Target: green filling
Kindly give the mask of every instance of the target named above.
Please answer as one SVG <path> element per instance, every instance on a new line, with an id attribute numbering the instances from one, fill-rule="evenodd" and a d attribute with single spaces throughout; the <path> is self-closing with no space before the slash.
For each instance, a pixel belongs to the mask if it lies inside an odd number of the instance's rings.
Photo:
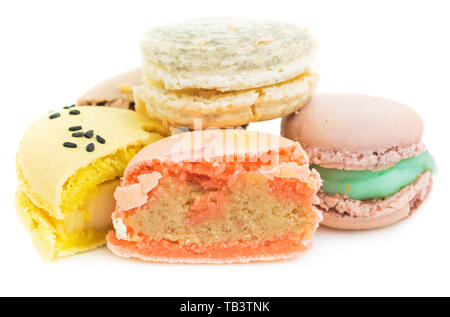
<path id="1" fill-rule="evenodd" d="M 378 171 L 362 170 L 364 171 L 352 171 L 324 168 L 317 166 L 311 166 L 319 172 L 323 182 L 322 188 L 326 194 L 345 194 L 352 199 L 361 200 L 380 198 L 389 196 L 397 192 L 406 185 L 410 184 L 416 180 L 418 176 L 426 171 L 436 172 L 437 168 L 433 158 L 427 151 L 419 155 L 408 159 L 400 161 L 392 167 L 384 170 Z"/>

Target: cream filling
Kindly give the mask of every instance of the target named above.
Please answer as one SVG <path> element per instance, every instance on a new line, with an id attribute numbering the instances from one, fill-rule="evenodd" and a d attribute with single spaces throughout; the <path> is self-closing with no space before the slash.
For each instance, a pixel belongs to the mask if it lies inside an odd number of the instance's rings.
<path id="1" fill-rule="evenodd" d="M 112 224 L 111 215 L 115 208 L 115 200 L 113 195 L 116 188 L 119 184 L 121 180 L 113 180 L 111 181 L 105 182 L 97 186 L 98 190 L 97 194 L 92 198 L 87 201 L 84 208 L 84 212 L 71 212 L 65 220 L 64 223 L 66 233 L 73 233 L 81 231 L 85 228 L 92 228 L 97 231 L 106 230 Z"/>

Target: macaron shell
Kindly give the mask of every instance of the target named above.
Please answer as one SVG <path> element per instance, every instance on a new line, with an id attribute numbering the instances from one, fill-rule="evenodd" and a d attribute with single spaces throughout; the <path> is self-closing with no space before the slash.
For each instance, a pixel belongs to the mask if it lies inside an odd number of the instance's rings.
<path id="1" fill-rule="evenodd" d="M 377 151 L 399 145 L 414 144 L 420 142 L 423 131 L 423 122 L 417 113 L 409 107 L 403 104 L 383 98 L 349 94 L 323 94 L 313 96 L 309 103 L 300 111 L 283 119 L 281 126 L 281 134 L 285 137 L 298 141 L 302 144 L 327 149 L 337 150 L 341 149 L 358 151 L 371 150 Z"/>
<path id="2" fill-rule="evenodd" d="M 56 112 L 48 113 L 33 123 L 26 131 L 20 145 L 17 159 L 23 178 L 27 185 L 24 189 L 32 190 L 32 193 L 27 193 L 31 198 L 35 195 L 49 204 L 53 210 L 58 211 L 61 197 L 61 192 L 66 180 L 80 168 L 86 166 L 97 159 L 112 153 L 131 144 L 139 142 L 148 142 L 156 136 L 160 138 L 159 134 L 150 132 L 162 131 L 163 128 L 156 123 L 133 111 L 113 108 L 97 107 L 75 107 L 58 111 L 60 116 L 49 120 L 49 116 Z M 73 126 L 82 126 L 82 131 L 93 130 L 93 138 L 79 137 L 73 137 L 69 128 Z M 77 148 L 69 148 L 62 145 L 66 142 L 76 143 Z M 85 149 L 89 143 L 94 143 L 95 151 L 89 152 Z M 99 135 L 105 140 L 104 144 L 99 143 L 95 135 Z M 74 110 L 80 110 L 77 116 L 68 113 Z"/>
<path id="3" fill-rule="evenodd" d="M 311 65 L 317 44 L 310 34 L 308 30 L 289 23 L 266 20 L 255 20 L 231 18 L 201 18 L 155 27 L 146 33 L 141 43 L 143 59 L 142 69 L 144 74 L 162 83 L 166 89 L 182 89 L 191 88 L 214 89 L 221 91 L 239 90 L 264 86 L 281 82 L 299 75 L 305 71 Z"/>
<path id="4" fill-rule="evenodd" d="M 342 216 L 331 213 L 323 213 L 323 219 L 321 225 L 332 228 L 336 229 L 349 230 L 361 230 L 374 229 L 386 226 L 392 224 L 401 220 L 409 216 L 410 212 L 410 208 L 408 204 L 406 206 L 388 214 L 385 214 L 378 217 L 370 218 L 362 217 L 358 217 Z"/>
<path id="5" fill-rule="evenodd" d="M 330 197 L 326 198 L 323 193 L 319 193 L 320 204 L 317 206 L 322 212 L 323 218 L 322 225 L 332 228 L 350 230 L 361 230 L 378 228 L 392 224 L 405 218 L 415 212 L 426 199 L 432 190 L 433 182 L 431 172 L 426 172 L 417 178 L 415 182 L 403 188 L 395 194 L 386 198 L 362 201 L 352 200 L 348 201 L 343 197 Z M 345 204 L 345 208 L 336 204 L 339 201 Z"/>
<path id="6" fill-rule="evenodd" d="M 149 145 L 144 148 L 130 161 L 124 174 L 124 179 L 141 163 L 151 160 L 170 161 L 186 161 L 200 159 L 211 160 L 228 156 L 243 155 L 258 155 L 269 151 L 282 149 L 286 150 L 290 149 L 303 152 L 302 159 L 308 164 L 308 158 L 298 143 L 282 137 L 268 134 L 240 129 L 210 129 L 212 130 L 195 131 L 177 134 L 163 139 Z"/>
<path id="7" fill-rule="evenodd" d="M 213 127 L 223 128 L 244 125 L 250 122 L 274 119 L 292 113 L 305 105 L 314 93 L 318 82 L 318 75 L 307 70 L 304 74 L 279 84 L 253 89 L 225 92 L 220 92 L 213 90 L 199 90 L 195 89 L 179 91 L 163 89 L 159 84 L 145 78 L 144 85 L 133 87 L 136 104 L 136 111 L 150 117 L 164 122 L 173 127 L 181 126 L 193 129 L 195 124 L 195 120 L 202 119 L 202 129 Z"/>
<path id="8" fill-rule="evenodd" d="M 135 85 L 140 85 L 142 82 L 142 77 L 140 69 L 138 68 L 120 74 L 111 78 L 106 79 L 85 92 L 77 101 L 77 106 L 86 105 L 95 105 L 98 103 L 105 103 L 105 105 L 128 109 L 130 102 L 133 102 L 133 97 L 131 87 Z"/>
<path id="9" fill-rule="evenodd" d="M 144 261 L 189 264 L 206 264 L 248 263 L 251 262 L 285 260 L 302 254 L 312 247 L 312 240 L 296 239 L 290 236 L 272 241 L 249 241 L 237 243 L 219 243 L 204 246 L 200 245 L 185 245 L 180 247 L 178 244 L 165 241 L 158 241 L 152 240 L 146 245 L 139 243 L 118 239 L 111 231 L 107 236 L 107 246 L 116 255 L 127 258 L 133 257 L 138 258 Z"/>

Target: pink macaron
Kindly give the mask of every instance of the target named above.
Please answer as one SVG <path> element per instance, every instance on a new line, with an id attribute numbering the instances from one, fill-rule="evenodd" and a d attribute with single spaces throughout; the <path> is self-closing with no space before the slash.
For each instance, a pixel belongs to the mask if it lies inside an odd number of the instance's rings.
<path id="1" fill-rule="evenodd" d="M 378 228 L 394 223 L 405 218 L 418 208 L 430 192 L 432 185 L 432 174 L 437 170 L 434 160 L 421 140 L 424 126 L 420 116 L 411 108 L 403 104 L 383 98 L 350 94 L 324 94 L 314 96 L 306 107 L 298 112 L 282 119 L 281 135 L 299 142 L 309 156 L 311 165 L 321 174 L 323 185 L 318 195 L 320 200 L 318 207 L 322 210 L 324 219 L 321 224 L 332 228 L 353 230 Z"/>

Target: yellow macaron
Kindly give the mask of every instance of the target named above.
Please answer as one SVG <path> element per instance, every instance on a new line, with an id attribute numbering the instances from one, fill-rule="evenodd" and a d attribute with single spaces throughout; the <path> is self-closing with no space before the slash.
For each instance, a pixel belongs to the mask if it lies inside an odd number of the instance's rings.
<path id="1" fill-rule="evenodd" d="M 140 149 L 168 134 L 167 130 L 156 122 L 148 119 L 133 111 L 106 107 L 78 107 L 70 106 L 56 112 L 50 112 L 33 123 L 25 132 L 17 155 L 16 164 L 19 183 L 16 198 L 17 211 L 25 227 L 30 231 L 34 245 L 45 260 L 50 260 L 56 257 L 69 255 L 105 244 L 105 233 L 112 227 L 110 215 L 115 205 L 113 193 L 128 162 Z"/>

